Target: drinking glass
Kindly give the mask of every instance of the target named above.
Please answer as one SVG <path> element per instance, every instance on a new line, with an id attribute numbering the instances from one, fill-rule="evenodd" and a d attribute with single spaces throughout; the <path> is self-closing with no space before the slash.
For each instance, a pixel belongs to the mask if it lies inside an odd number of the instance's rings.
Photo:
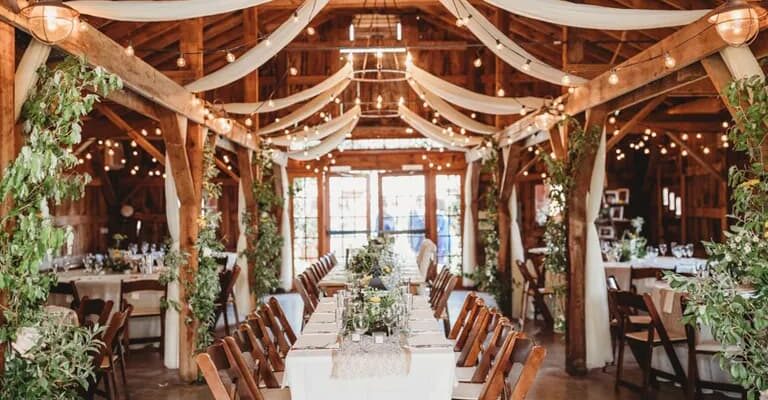
<path id="1" fill-rule="evenodd" d="M 342 332 L 344 329 L 344 316 L 345 310 L 343 306 L 341 307 L 336 307 L 335 314 L 335 318 L 336 326 L 339 332 Z"/>
<path id="2" fill-rule="evenodd" d="M 689 258 L 693 257 L 694 249 L 694 245 L 693 243 L 689 243 L 685 245 L 686 249 L 686 254 L 688 258 Z"/>
<path id="3" fill-rule="evenodd" d="M 146 255 L 149 250 L 149 244 L 146 242 L 142 242 L 141 247 L 141 253 Z"/>
<path id="4" fill-rule="evenodd" d="M 367 331 L 369 327 L 368 324 L 368 320 L 366 314 L 363 312 L 358 312 L 352 317 L 352 321 L 353 327 L 355 334 L 359 336 L 361 345 L 363 341 L 363 336 Z"/>
<path id="5" fill-rule="evenodd" d="M 660 251 L 661 256 L 665 256 L 667 252 L 667 245 L 666 243 L 662 243 L 658 245 L 659 253 Z"/>

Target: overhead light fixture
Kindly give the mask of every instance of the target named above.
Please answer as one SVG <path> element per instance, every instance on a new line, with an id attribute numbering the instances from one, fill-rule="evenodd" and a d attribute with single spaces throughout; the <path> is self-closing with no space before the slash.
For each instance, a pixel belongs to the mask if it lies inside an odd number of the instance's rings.
<path id="1" fill-rule="evenodd" d="M 403 54 L 407 53 L 406 47 L 346 47 L 339 50 L 341 54 L 380 54 L 388 53 Z"/>
<path id="2" fill-rule="evenodd" d="M 401 22 L 397 22 L 396 27 L 396 39 L 397 41 L 401 41 L 402 39 L 402 24 Z"/>
<path id="3" fill-rule="evenodd" d="M 717 32 L 723 41 L 732 46 L 738 47 L 752 42 L 759 32 L 759 27 L 760 19 L 765 16 L 765 10 L 759 7 L 751 5 L 747 0 L 729 0 L 726 5 L 716 11 L 716 13 L 709 17 L 708 21 L 715 26 Z"/>
<path id="4" fill-rule="evenodd" d="M 213 108 L 212 113 L 213 117 L 212 122 L 214 128 L 218 133 L 227 134 L 232 130 L 233 126 L 233 122 L 220 102 L 216 101 Z"/>
<path id="5" fill-rule="evenodd" d="M 79 12 L 68 6 L 60 0 L 38 0 L 31 3 L 20 11 L 20 14 L 28 19 L 29 23 L 29 30 L 36 39 L 47 44 L 53 44 L 58 43 L 68 38 L 73 31 L 78 20 Z"/>
<path id="6" fill-rule="evenodd" d="M 355 41 L 355 28 L 354 24 L 350 24 L 349 26 L 349 30 L 348 34 L 349 38 L 349 41 Z"/>

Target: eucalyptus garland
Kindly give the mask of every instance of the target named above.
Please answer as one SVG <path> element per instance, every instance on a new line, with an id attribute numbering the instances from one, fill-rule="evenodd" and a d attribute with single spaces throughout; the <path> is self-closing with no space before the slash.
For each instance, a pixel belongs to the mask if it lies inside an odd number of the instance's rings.
<path id="1" fill-rule="evenodd" d="M 120 79 L 99 67 L 91 68 L 82 59 L 69 57 L 51 69 L 43 67 L 38 70 L 39 79 L 23 108 L 23 130 L 25 142 L 18 156 L 4 171 L 0 183 L 0 201 L 8 201 L 10 208 L 0 219 L 0 298 L 4 299 L 0 307 L 0 344 L 15 340 L 20 328 L 34 326 L 45 328 L 46 319 L 41 310 L 56 275 L 40 273 L 39 268 L 45 258 L 56 256 L 63 245 L 72 238 L 72 229 L 55 226 L 49 212 L 49 206 L 80 198 L 91 177 L 71 171 L 79 162 L 71 149 L 81 141 L 81 118 L 89 113 L 99 98 L 123 87 Z M 13 350 L 5 356 L 9 362 L 1 386 L 6 386 L 15 380 L 33 373 L 36 378 L 24 381 L 34 398 L 60 398 L 83 384 L 93 373 L 89 357 L 70 357 L 65 365 L 51 359 L 21 360 Z M 70 346 L 50 353 L 41 352 L 40 357 L 55 357 L 70 351 L 86 354 L 93 342 L 93 333 L 63 331 L 59 333 L 75 336 L 47 335 L 44 328 L 36 348 L 52 345 Z"/>
<path id="2" fill-rule="evenodd" d="M 685 314 L 685 321 L 692 324 L 698 322 L 709 327 L 715 339 L 729 349 L 721 353 L 721 365 L 724 370 L 729 371 L 735 382 L 748 389 L 750 399 L 757 398 L 760 391 L 768 390 L 768 293 L 768 176 L 766 168 L 765 144 L 768 118 L 768 96 L 765 79 L 756 76 L 730 83 L 726 90 L 728 102 L 736 109 L 736 124 L 728 131 L 734 150 L 746 154 L 747 162 L 742 165 L 731 167 L 729 171 L 732 205 L 732 226 L 724 233 L 725 242 L 704 242 L 709 259 L 706 273 L 691 279 L 678 276 L 670 276 L 671 286 L 688 294 L 689 301 Z"/>

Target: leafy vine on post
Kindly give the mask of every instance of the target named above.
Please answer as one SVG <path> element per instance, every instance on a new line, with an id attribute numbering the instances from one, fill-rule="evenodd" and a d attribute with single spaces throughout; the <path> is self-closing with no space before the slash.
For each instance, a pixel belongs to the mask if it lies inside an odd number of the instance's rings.
<path id="1" fill-rule="evenodd" d="M 79 162 L 71 149 L 81 141 L 81 118 L 89 113 L 100 97 L 122 87 L 120 79 L 99 67 L 89 68 L 82 59 L 69 57 L 51 69 L 43 67 L 38 71 L 39 79 L 23 108 L 25 143 L 16 159 L 4 170 L 0 184 L 0 199 L 8 205 L 7 211 L 0 219 L 0 357 L 2 380 L 0 387 L 0 398 L 78 398 L 94 376 L 92 358 L 97 332 L 61 324 L 55 317 L 43 312 L 42 308 L 56 275 L 40 273 L 39 268 L 44 259 L 55 256 L 73 234 L 71 228 L 56 227 L 49 213 L 49 206 L 81 198 L 90 176 L 71 172 Z"/>
<path id="2" fill-rule="evenodd" d="M 544 270 L 551 274 L 550 283 L 555 299 L 554 306 L 555 332 L 565 332 L 565 303 L 567 298 L 568 248 L 567 218 L 568 214 L 567 200 L 574 183 L 575 168 L 580 165 L 586 149 L 595 146 L 600 138 L 599 129 L 596 125 L 585 130 L 578 121 L 573 118 L 567 116 L 560 124 L 568 124 L 571 129 L 568 142 L 567 154 L 565 159 L 561 159 L 541 148 L 536 150 L 539 156 L 545 164 L 547 171 L 548 200 L 547 219 L 545 225 L 544 240 L 546 244 L 546 251 L 543 262 Z"/>
<path id="3" fill-rule="evenodd" d="M 281 260 L 281 248 L 284 240 L 279 231 L 277 220 L 277 210 L 284 205 L 284 199 L 275 191 L 273 167 L 270 150 L 265 149 L 254 152 L 253 164 L 256 172 L 252 188 L 259 216 L 248 211 L 244 212 L 243 218 L 249 245 L 243 252 L 253 272 L 251 290 L 257 303 L 261 302 L 263 297 L 273 292 L 279 285 L 278 267 Z"/>
<path id="4" fill-rule="evenodd" d="M 747 162 L 738 166 L 732 166 L 729 171 L 729 183 L 731 190 L 733 224 L 724 233 L 725 241 L 721 243 L 711 242 L 704 243 L 709 258 L 707 270 L 693 278 L 670 275 L 670 286 L 688 294 L 688 306 L 685 312 L 685 322 L 692 324 L 699 323 L 710 328 L 715 340 L 723 345 L 720 358 L 722 368 L 730 373 L 734 381 L 748 390 L 750 399 L 756 399 L 760 393 L 768 390 L 768 263 L 768 174 L 764 150 L 768 117 L 768 96 L 765 79 L 756 76 L 730 83 L 726 89 L 727 99 L 736 111 L 736 124 L 728 131 L 734 150 L 745 153 Z"/>

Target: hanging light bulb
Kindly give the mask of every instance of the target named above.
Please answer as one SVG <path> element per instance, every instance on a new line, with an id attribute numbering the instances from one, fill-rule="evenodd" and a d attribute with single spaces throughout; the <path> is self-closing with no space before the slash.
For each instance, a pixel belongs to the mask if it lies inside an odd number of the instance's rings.
<path id="1" fill-rule="evenodd" d="M 613 85 L 617 85 L 619 82 L 619 77 L 617 73 L 616 69 L 612 69 L 608 77 L 608 80 L 609 84 Z"/>
<path id="2" fill-rule="evenodd" d="M 609 124 L 613 124 L 612 125 L 616 123 L 616 119 L 615 116 L 610 116 L 608 120 Z"/>
<path id="3" fill-rule="evenodd" d="M 571 79 L 569 75 L 568 74 L 564 74 L 561 79 L 561 83 L 566 86 L 569 86 L 571 82 Z"/>
<path id="4" fill-rule="evenodd" d="M 527 108 L 523 106 L 523 108 L 522 106 L 519 112 L 520 116 L 524 116 L 527 115 L 528 110 L 527 109 Z"/>
<path id="5" fill-rule="evenodd" d="M 28 6 L 24 7 L 19 13 L 28 19 L 29 32 L 37 39 L 46 44 L 53 44 L 61 42 L 68 38 L 73 31 L 75 26 L 79 20 L 79 13 L 74 9 L 66 5 L 60 0 L 38 0 L 36 1 L 31 1 Z"/>
<path id="6" fill-rule="evenodd" d="M 703 151 L 704 154 L 709 154 L 710 152 L 710 151 L 709 147 L 707 147 L 705 146 L 702 151 Z"/>
<path id="7" fill-rule="evenodd" d="M 473 63 L 473 65 L 477 68 L 483 67 L 482 66 L 482 60 L 480 56 L 476 57 Z"/>
<path id="8" fill-rule="evenodd" d="M 180 54 L 176 61 L 176 63 L 177 67 L 182 68 L 186 67 L 187 63 L 183 55 L 184 54 Z"/>
<path id="9" fill-rule="evenodd" d="M 291 76 L 295 76 L 298 75 L 298 70 L 297 68 L 292 66 L 292 67 L 289 68 L 289 72 Z"/>
<path id="10" fill-rule="evenodd" d="M 358 97 L 356 97 L 354 101 L 356 105 L 360 105 L 361 103 L 361 99 Z"/>
<path id="11" fill-rule="evenodd" d="M 530 71 L 531 65 L 531 60 L 527 59 L 523 65 L 521 67 L 522 70 L 528 72 L 526 71 Z"/>
<path id="12" fill-rule="evenodd" d="M 499 41 L 501 40 L 496 39 L 496 48 L 497 50 L 501 50 L 503 46 L 501 42 Z"/>
<path id="13" fill-rule="evenodd" d="M 575 87 L 571 86 L 572 87 L 568 87 L 568 93 L 570 94 L 574 94 L 576 89 Z"/>
<path id="14" fill-rule="evenodd" d="M 476 119 L 477 116 L 476 113 L 472 112 L 470 115 L 470 116 L 472 119 Z"/>
<path id="15" fill-rule="evenodd" d="M 315 35 L 316 31 L 314 27 L 310 26 L 305 30 L 307 30 L 307 34 L 311 36 Z"/>
<path id="16" fill-rule="evenodd" d="M 293 20 L 294 22 L 298 22 L 299 20 L 299 16 L 297 11 L 294 11 L 293 16 Z"/>
<path id="17" fill-rule="evenodd" d="M 229 51 L 227 51 L 226 54 L 226 61 L 229 63 L 233 63 L 236 59 L 236 58 L 235 54 Z"/>
<path id="18" fill-rule="evenodd" d="M 675 67 L 676 65 L 676 58 L 672 57 L 670 53 L 666 52 L 664 55 L 664 64 L 666 68 L 671 69 Z"/>
<path id="19" fill-rule="evenodd" d="M 244 122 L 245 126 L 250 127 L 253 125 L 253 120 L 249 117 L 247 118 L 246 118 Z"/>
<path id="20" fill-rule="evenodd" d="M 124 49 L 124 53 L 128 56 L 131 57 L 135 55 L 135 51 L 132 45 L 130 44 Z"/>
<path id="21" fill-rule="evenodd" d="M 708 22 L 715 25 L 716 30 L 721 39 L 732 46 L 738 47 L 750 43 L 757 35 L 759 31 L 760 20 L 765 14 L 765 9 L 750 5 L 747 0 L 729 0 L 726 5 L 719 9 L 716 13 L 709 17 Z"/>
<path id="22" fill-rule="evenodd" d="M 666 155 L 668 152 L 668 150 L 664 147 L 662 147 L 660 151 L 660 152 L 662 155 Z"/>
<path id="23" fill-rule="evenodd" d="M 497 91 L 497 96 L 499 97 L 503 97 L 505 96 L 505 92 L 503 88 L 499 88 Z"/>
<path id="24" fill-rule="evenodd" d="M 728 121 L 724 121 L 722 122 L 722 126 L 724 129 L 728 129 L 729 127 L 729 123 Z"/>

